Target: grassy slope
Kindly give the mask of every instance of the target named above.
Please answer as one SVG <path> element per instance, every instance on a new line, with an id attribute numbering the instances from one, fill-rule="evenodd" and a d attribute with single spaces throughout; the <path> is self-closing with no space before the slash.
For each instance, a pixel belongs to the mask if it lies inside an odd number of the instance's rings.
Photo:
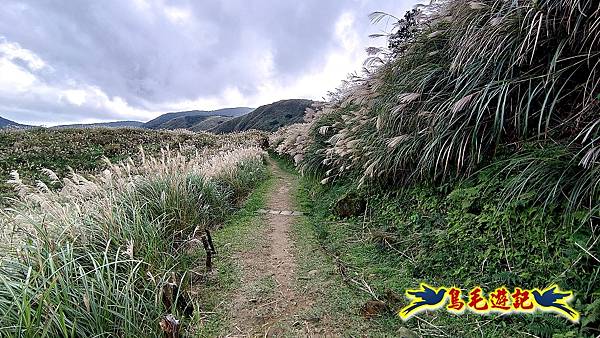
<path id="1" fill-rule="evenodd" d="M 307 107 L 311 105 L 313 101 L 301 99 L 293 99 L 289 100 L 283 100 L 259 107 L 244 116 L 240 116 L 224 122 L 210 130 L 216 133 L 225 133 L 248 130 L 252 129 L 268 131 L 274 131 L 283 126 L 303 121 L 304 113 Z"/>
<path id="2" fill-rule="evenodd" d="M 143 127 L 151 129 L 167 129 L 167 125 L 171 120 L 183 117 L 190 116 L 190 117 L 197 116 L 231 116 L 233 117 L 242 115 L 247 113 L 253 109 L 246 107 L 238 107 L 236 108 L 225 108 L 212 111 L 201 111 L 197 110 L 180 112 L 167 113 L 160 116 L 148 122 L 144 123 Z M 180 124 L 177 128 L 183 128 Z"/>
<path id="3" fill-rule="evenodd" d="M 47 179 L 39 171 L 43 168 L 51 169 L 61 176 L 67 173 L 69 167 L 81 172 L 89 172 L 102 167 L 102 158 L 106 157 L 112 161 L 122 160 L 138 154 L 140 145 L 150 154 L 154 154 L 166 147 L 177 149 L 180 144 L 200 147 L 214 144 L 214 139 L 204 134 L 190 134 L 159 131 L 152 131 L 136 128 L 110 128 L 64 129 L 57 130 L 40 128 L 23 131 L 0 131 L 0 197 L 7 196 L 13 196 L 11 187 L 4 183 L 9 179 L 9 175 L 12 170 L 17 170 L 26 183 L 38 179 Z"/>
<path id="4" fill-rule="evenodd" d="M 474 226 L 466 220 L 474 216 L 463 210 L 461 205 L 454 208 L 441 207 L 438 194 L 419 189 L 409 191 L 407 196 L 420 202 L 405 206 L 398 196 L 372 195 L 368 218 L 339 219 L 332 215 L 330 206 L 351 189 L 351 185 L 322 186 L 312 179 L 304 177 L 297 198 L 309 216 L 297 226 L 296 232 L 300 245 L 300 276 L 314 269 L 319 273 L 304 282 L 323 289 L 321 301 L 313 311 L 334 315 L 333 319 L 344 327 L 344 335 L 355 336 L 366 330 L 373 336 L 397 335 L 401 332 L 410 338 L 410 331 L 426 336 L 444 335 L 468 337 L 493 336 L 520 337 L 526 333 L 541 336 L 593 336 L 593 329 L 588 325 L 571 325 L 563 319 L 544 314 L 529 316 L 482 316 L 471 314 L 457 316 L 441 311 L 425 314 L 404 323 L 394 313 L 408 303 L 402 292 L 425 281 L 439 285 L 452 284 L 467 288 L 479 284 L 488 289 L 503 284 L 510 286 L 522 283 L 527 286 L 544 286 L 550 274 L 561 269 L 575 258 L 564 256 L 565 252 L 556 252 L 543 243 L 537 245 L 532 237 L 540 226 L 513 229 L 515 236 L 525 235 L 524 239 L 515 238 L 511 245 L 521 245 L 520 241 L 531 241 L 532 245 L 525 251 L 514 250 L 509 258 L 515 275 L 494 274 L 494 264 L 506 258 L 501 250 L 497 253 L 476 249 L 487 242 L 491 246 L 500 246 L 493 236 L 495 232 L 483 232 L 471 241 L 457 238 L 455 250 L 469 254 L 459 261 L 453 262 L 453 255 L 441 242 L 452 243 L 446 234 L 453 231 L 438 224 L 428 223 L 427 218 L 455 219 L 452 228 L 459 233 Z M 360 282 L 365 281 L 380 299 L 387 303 L 390 311 L 366 321 L 358 315 L 362 306 L 373 297 L 349 280 L 344 284 L 339 274 L 341 268 L 347 276 Z M 534 221 L 543 211 L 528 208 L 509 221 Z M 536 253 L 543 250 L 547 261 L 530 263 L 517 254 Z M 562 280 L 551 280 L 564 286 L 565 280 L 570 281 L 567 285 L 575 285 L 576 271 L 568 271 Z M 469 271 L 470 264 L 476 264 L 478 271 L 484 258 L 489 261 L 482 274 Z M 575 305 L 576 309 L 591 317 L 596 316 L 579 301 Z M 466 184 L 455 188 L 452 198 L 473 188 Z M 545 241 L 559 240 L 566 235 L 555 231 L 552 235 L 548 234 Z M 576 289 L 579 298 L 586 298 L 585 290 Z M 532 278 L 535 268 L 545 269 L 546 273 L 539 273 Z M 457 213 L 465 214 L 464 219 L 456 218 Z M 412 264 L 407 255 L 421 264 Z M 547 222 L 548 217 L 536 221 Z"/>
<path id="5" fill-rule="evenodd" d="M 573 306 L 582 313 L 581 323 L 572 326 L 566 319 L 549 316 L 508 316 L 488 322 L 492 317 L 454 318 L 441 315 L 433 324 L 446 326 L 443 331 L 456 335 L 478 334 L 468 330 L 477 318 L 488 324 L 482 330 L 489 335 L 505 335 L 494 326 L 508 327 L 506 335 L 523 336 L 522 330 L 540 336 L 597 336 L 600 332 L 600 275 L 598 233 L 600 218 L 600 168 L 598 158 L 598 73 L 592 68 L 599 64 L 598 41 L 587 36 L 596 36 L 599 10 L 596 2 L 575 0 L 534 2 L 472 1 L 435 2 L 412 28 L 408 19 L 398 22 L 396 57 L 341 91 L 310 128 L 310 133 L 297 134 L 309 128 L 295 128 L 279 149 L 299 161 L 304 171 L 337 183 L 328 190 L 319 190 L 314 196 L 325 197 L 314 202 L 324 210 L 315 227 L 324 245 L 369 276 L 379 295 L 386 293 L 385 285 L 403 290 L 424 280 L 436 285 L 453 284 L 468 289 L 478 282 L 488 290 L 501 286 L 543 288 L 554 283 L 577 294 Z M 370 205 L 364 219 L 343 220 L 331 219 L 324 203 L 332 203 L 353 190 Z M 349 182 L 365 179 L 361 190 Z"/>
<path id="6" fill-rule="evenodd" d="M 28 127 L 28 126 L 20 124 L 10 120 L 0 117 L 0 128 L 5 128 L 9 127 L 16 128 Z"/>
<path id="7" fill-rule="evenodd" d="M 218 126 L 219 125 L 227 121 L 232 119 L 232 117 L 224 116 L 213 116 L 193 125 L 188 129 L 197 132 L 203 131 L 207 131 Z"/>
<path id="8" fill-rule="evenodd" d="M 181 117 L 177 117 L 170 120 L 160 125 L 160 128 L 154 128 L 157 129 L 165 129 L 169 130 L 182 129 L 187 129 L 211 117 L 209 116 L 183 116 Z"/>

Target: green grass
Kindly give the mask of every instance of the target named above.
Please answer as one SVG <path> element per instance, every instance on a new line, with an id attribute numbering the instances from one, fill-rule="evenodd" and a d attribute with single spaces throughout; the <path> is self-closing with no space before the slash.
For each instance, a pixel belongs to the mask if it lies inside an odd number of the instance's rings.
<path id="1" fill-rule="evenodd" d="M 522 216 L 524 224 L 536 221 L 536 214 L 544 214 L 541 209 L 517 209 L 515 216 L 498 216 L 498 221 L 514 224 L 511 257 L 513 274 L 501 273 L 505 257 L 503 250 L 486 251 L 486 247 L 497 246 L 495 227 L 489 233 L 484 230 L 474 237 L 449 237 L 450 233 L 467 233 L 475 226 L 471 220 L 476 216 L 462 209 L 472 206 L 452 203 L 454 197 L 466 204 L 465 190 L 473 194 L 472 187 L 462 186 L 454 190 L 447 205 L 440 197 L 444 195 L 422 189 L 407 190 L 401 197 L 390 194 L 370 195 L 367 223 L 363 217 L 340 219 L 331 214 L 330 207 L 341 196 L 353 189 L 352 185 L 321 186 L 311 178 L 304 178 L 297 198 L 310 215 L 298 225 L 296 233 L 300 246 L 300 276 L 316 269 L 317 276 L 305 281 L 307 287 L 313 284 L 322 289 L 322 299 L 314 311 L 331 314 L 344 328 L 343 335 L 354 336 L 366 331 L 371 336 L 390 336 L 407 329 L 424 336 L 439 334 L 466 337 L 493 336 L 521 337 L 525 332 L 541 336 L 579 336 L 592 337 L 595 331 L 592 324 L 598 313 L 591 304 L 595 298 L 586 288 L 594 290 L 593 281 L 585 279 L 592 271 L 582 273 L 581 269 L 594 269 L 590 258 L 583 257 L 578 267 L 573 268 L 569 265 L 581 254 L 573 249 L 558 249 L 558 243 L 537 245 L 541 240 L 536 232 L 541 226 L 519 227 L 515 224 Z M 423 281 L 439 286 L 452 285 L 468 288 L 477 284 L 489 288 L 503 286 L 545 287 L 548 283 L 557 282 L 565 289 L 574 289 L 578 298 L 575 308 L 583 313 L 582 325 L 572 325 L 564 319 L 544 314 L 505 317 L 468 314 L 457 316 L 441 311 L 419 315 L 424 321 L 414 318 L 405 323 L 394 313 L 408 304 L 403 291 L 416 287 Z M 387 303 L 391 311 L 366 321 L 357 315 L 361 306 L 373 297 L 352 282 L 342 283 L 337 262 L 341 262 L 351 278 L 369 285 L 379 299 Z M 473 195 L 470 201 L 479 200 L 480 204 L 495 203 L 490 192 Z M 560 241 L 565 235 L 555 231 L 546 235 L 546 241 Z M 518 255 L 546 257 L 547 262 L 531 261 Z M 531 241 L 529 245 L 519 246 L 520 240 Z M 557 275 L 565 270 L 566 274 L 557 280 Z M 482 212 L 479 217 L 483 220 L 487 212 Z M 537 222 L 547 222 L 547 218 L 540 218 Z M 384 237 L 391 245 L 381 243 Z M 483 262 L 485 268 L 483 273 L 479 272 Z M 406 255 L 410 256 L 414 263 L 408 260 Z"/>
<path id="2" fill-rule="evenodd" d="M 306 217 L 294 225 L 294 237 L 301 240 L 297 240 L 296 254 L 298 265 L 297 274 L 299 278 L 297 288 L 299 292 L 316 292 L 315 303 L 301 315 L 308 320 L 317 319 L 321 320 L 324 318 L 339 325 L 337 333 L 346 336 L 359 336 L 366 326 L 359 314 L 360 308 L 368 298 L 345 285 L 337 270 L 337 267 L 333 261 L 332 257 L 325 254 L 315 236 L 313 222 Z M 370 334 L 375 333 L 369 330 Z"/>
<path id="3" fill-rule="evenodd" d="M 217 231 L 213 235 L 214 242 L 219 251 L 214 261 L 218 272 L 214 278 L 210 278 L 199 292 L 198 301 L 202 312 L 197 315 L 197 327 L 194 335 L 200 337 L 212 337 L 224 334 L 229 327 L 230 301 L 231 294 L 241 286 L 241 267 L 234 257 L 236 253 L 254 249 L 261 244 L 260 230 L 266 226 L 256 212 L 257 210 L 265 207 L 267 195 L 275 181 L 269 173 L 269 178 L 257 187 L 250 195 L 241 209 L 234 213 L 228 221 Z"/>
<path id="4" fill-rule="evenodd" d="M 288 173 L 295 176 L 296 176 L 300 175 L 290 160 L 282 155 L 277 154 L 273 151 L 269 151 L 270 158 L 274 161 L 279 168 Z M 300 201 L 298 200 L 298 198 L 296 202 Z"/>
<path id="5" fill-rule="evenodd" d="M 417 20 L 400 19 L 395 26 L 400 36 L 392 37 L 393 50 L 363 76 L 356 77 L 338 92 L 311 123 L 311 133 L 288 143 L 289 151 L 297 152 L 297 142 L 304 143 L 303 169 L 336 179 L 342 176 L 368 183 L 379 183 L 399 186 L 414 183 L 447 183 L 458 177 L 466 177 L 494 160 L 498 154 L 508 151 L 525 160 L 510 162 L 506 169 L 518 174 L 527 168 L 527 173 L 514 181 L 519 184 L 506 186 L 510 192 L 517 193 L 523 186 L 533 189 L 542 199 L 569 200 L 573 209 L 581 207 L 594 208 L 592 201 L 600 199 L 597 183 L 600 179 L 597 144 L 600 137 L 598 94 L 600 78 L 595 70 L 600 59 L 600 51 L 595 35 L 600 16 L 597 4 L 589 0 L 508 1 L 486 0 L 476 2 L 455 0 L 421 6 Z M 559 163 L 546 154 L 558 147 Z M 544 190 L 542 182 L 553 188 Z M 375 15 L 374 20 L 381 20 L 382 15 Z"/>
<path id="6" fill-rule="evenodd" d="M 12 131 L 0 131 L 0 197 L 5 196 L 14 197 L 12 190 L 6 183 L 12 170 L 18 170 L 19 174 L 29 182 L 47 179 L 39 171 L 44 168 L 53 170 L 60 176 L 67 174 L 70 167 L 79 172 L 91 172 L 103 167 L 102 157 L 106 157 L 112 161 L 117 161 L 138 155 L 140 146 L 143 146 L 149 155 L 157 154 L 161 148 L 169 147 L 177 150 L 179 144 L 201 148 L 215 144 L 214 140 L 203 134 L 187 134 L 158 131 L 151 131 L 135 128 L 113 128 L 63 129 L 55 130 L 38 128 L 40 129 Z"/>
<path id="7" fill-rule="evenodd" d="M 375 255 L 372 246 L 357 242 L 352 229 L 331 219 L 329 205 L 336 196 L 335 192 L 324 193 L 314 185 L 314 180 L 303 178 L 296 198 L 303 211 L 310 214 L 294 225 L 294 234 L 297 239 L 297 249 L 299 284 L 300 289 L 320 290 L 316 303 L 310 311 L 315 318 L 328 317 L 340 329 L 337 334 L 347 337 L 362 336 L 366 331 L 370 337 L 394 336 L 403 326 L 399 319 L 393 313 L 384 313 L 380 316 L 366 320 L 361 314 L 361 307 L 372 298 L 368 293 L 360 290 L 350 281 L 345 282 L 340 273 L 340 266 L 336 262 L 336 257 L 340 258 L 345 268 L 352 267 L 349 276 L 359 281 L 364 277 L 370 282 L 377 281 L 376 290 L 382 290 L 382 284 L 392 282 L 396 285 L 388 284 L 391 288 L 402 282 L 401 277 L 387 261 L 390 259 Z M 375 275 L 381 276 L 383 272 L 391 278 L 377 280 L 370 277 Z"/>
<path id="8" fill-rule="evenodd" d="M 207 273 L 202 270 L 204 254 L 197 238 L 206 229 L 211 229 L 228 219 L 238 202 L 266 178 L 266 168 L 259 150 L 236 149 L 212 157 L 214 166 L 210 172 L 198 170 L 199 165 L 208 159 L 170 155 L 162 159 L 166 164 L 147 157 L 144 163 L 109 166 L 110 170 L 87 181 L 78 176 L 72 178 L 80 183 L 67 182 L 60 192 L 27 188 L 29 192 L 0 218 L 3 229 L 0 275 L 0 330 L 1 336 L 83 336 L 114 335 L 128 337 L 160 335 L 158 322 L 167 312 L 182 320 L 184 332 L 190 328 L 189 307 L 175 300 L 187 298 L 192 286 L 203 288 L 197 276 Z M 172 298 L 168 296 L 169 282 L 179 286 Z"/>

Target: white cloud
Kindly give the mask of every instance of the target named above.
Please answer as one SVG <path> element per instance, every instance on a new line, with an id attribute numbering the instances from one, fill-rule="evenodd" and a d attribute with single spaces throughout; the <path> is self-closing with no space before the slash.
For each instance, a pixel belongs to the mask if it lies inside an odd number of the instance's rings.
<path id="1" fill-rule="evenodd" d="M 192 12 L 188 9 L 177 7 L 164 5 L 164 12 L 169 20 L 174 23 L 179 24 L 184 24 L 189 22 L 192 16 Z"/>
<path id="2" fill-rule="evenodd" d="M 258 36 L 246 37 L 255 44 L 263 44 L 263 48 L 254 49 L 254 55 L 241 55 L 254 60 L 254 71 L 257 77 L 256 92 L 249 96 L 245 96 L 236 85 L 227 87 L 218 95 L 206 96 L 191 100 L 185 100 L 155 105 L 156 109 L 150 110 L 131 107 L 122 97 L 110 97 L 99 87 L 81 83 L 69 78 L 62 83 L 46 84 L 34 72 L 46 68 L 53 69 L 46 62 L 33 52 L 22 48 L 18 43 L 9 42 L 4 39 L 0 46 L 0 71 L 3 75 L 0 79 L 0 95 L 4 97 L 10 96 L 24 103 L 38 99 L 50 109 L 67 106 L 66 112 L 75 109 L 107 113 L 107 118 L 82 117 L 75 115 L 70 120 L 68 115 L 61 117 L 47 115 L 48 119 L 36 122 L 46 125 L 53 125 L 72 122 L 95 122 L 118 119 L 137 119 L 145 121 L 157 116 L 166 111 L 201 109 L 215 109 L 231 106 L 257 106 L 283 99 L 299 97 L 303 98 L 322 99 L 328 91 L 333 90 L 350 71 L 359 68 L 363 57 L 359 34 L 352 28 L 355 18 L 352 13 L 345 13 L 336 21 L 335 34 L 340 43 L 340 48 L 325 56 L 325 61 L 323 65 L 310 70 L 290 83 L 283 84 L 274 68 L 274 56 L 267 43 Z M 189 15 L 172 8 L 168 14 L 174 20 L 183 20 Z M 27 63 L 30 69 L 26 69 L 14 63 L 17 59 Z"/>
<path id="3" fill-rule="evenodd" d="M 0 92 L 8 92 L 21 93 L 29 89 L 36 80 L 35 76 L 10 61 L 9 59 L 0 57 L 0 78 Z"/>
<path id="4" fill-rule="evenodd" d="M 0 102 L 4 102 L 1 108 L 10 112 L 4 117 L 11 118 L 28 123 L 33 122 L 19 118 L 22 112 L 31 112 L 26 106 L 45 107 L 49 111 L 58 110 L 77 113 L 82 111 L 98 113 L 97 119 L 92 116 L 84 117 L 85 121 L 107 121 L 101 114 L 108 114 L 111 120 L 117 118 L 146 120 L 150 116 L 155 116 L 161 113 L 157 111 L 152 111 L 132 107 L 120 97 L 110 97 L 98 87 L 79 83 L 72 79 L 67 79 L 63 82 L 48 84 L 36 75 L 36 72 L 46 68 L 52 69 L 46 62 L 33 52 L 23 48 L 17 43 L 9 42 L 4 38 L 0 38 L 0 98 Z M 81 117 L 76 114 L 70 117 L 67 113 L 63 113 L 63 118 L 46 114 L 48 120 L 34 121 L 46 125 L 54 125 L 69 122 L 83 121 Z M 22 61 L 26 65 L 18 65 L 17 61 Z"/>
<path id="5" fill-rule="evenodd" d="M 63 97 L 71 104 L 78 106 L 82 106 L 86 101 L 86 91 L 79 89 L 70 89 L 62 91 L 61 99 Z"/>
<path id="6" fill-rule="evenodd" d="M 17 43 L 12 43 L 7 41 L 5 37 L 0 36 L 0 58 L 5 59 L 11 61 L 16 60 L 20 60 L 25 61 L 29 68 L 35 71 L 40 70 L 45 67 L 46 67 L 46 63 L 44 61 L 31 51 L 23 48 Z"/>
<path id="7" fill-rule="evenodd" d="M 354 28 L 356 19 L 353 13 L 349 12 L 344 12 L 337 21 L 335 25 L 335 37 L 341 41 L 343 48 L 346 50 L 355 51 L 359 46 L 360 38 Z"/>
<path id="8" fill-rule="evenodd" d="M 340 48 L 335 49 L 323 56 L 323 63 L 309 70 L 292 83 L 285 85 L 275 76 L 268 77 L 260 84 L 258 94 L 251 99 L 255 102 L 269 103 L 278 100 L 298 97 L 319 100 L 325 97 L 329 91 L 333 91 L 349 73 L 360 70 L 365 56 L 360 36 L 355 27 L 356 14 L 349 12 L 344 12 L 335 23 L 335 37 L 340 43 Z"/>

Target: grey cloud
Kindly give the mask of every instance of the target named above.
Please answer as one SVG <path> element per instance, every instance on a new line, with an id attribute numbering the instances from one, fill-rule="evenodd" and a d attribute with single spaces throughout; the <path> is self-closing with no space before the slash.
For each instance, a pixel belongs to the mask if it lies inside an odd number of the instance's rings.
<path id="1" fill-rule="evenodd" d="M 97 97 L 93 97 L 84 104 L 80 106 L 72 104 L 64 97 L 59 97 L 60 93 L 49 88 L 45 88 L 39 92 L 33 92 L 17 96 L 8 96 L 0 93 L 0 116 L 23 123 L 36 125 L 41 124 L 51 125 L 60 124 L 67 124 L 74 121 L 91 120 L 122 120 L 129 119 L 128 115 L 107 110 L 102 101 Z"/>
<path id="2" fill-rule="evenodd" d="M 5 0 L 0 8 L 0 35 L 36 53 L 52 67 L 53 71 L 43 71 L 35 74 L 45 83 L 59 85 L 72 81 L 101 88 L 109 97 L 118 96 L 126 100 L 129 105 L 150 110 L 158 104 L 218 95 L 226 88 L 236 86 L 245 97 L 254 94 L 263 75 L 256 72 L 258 59 L 268 50 L 273 58 L 274 76 L 284 83 L 292 83 L 296 77 L 324 63 L 326 55 L 340 47 L 335 35 L 335 23 L 344 11 L 354 11 L 358 17 L 359 32 L 365 36 L 373 31 L 366 18 L 370 11 L 400 6 L 408 9 L 409 5 L 389 0 L 376 3 L 367 1 L 326 0 L 278 1 L 257 0 L 191 1 L 183 0 L 169 1 L 78 0 L 74 1 L 28 0 L 22 1 Z M 189 10 L 191 16 L 187 22 L 172 22 L 165 13 L 165 6 Z"/>

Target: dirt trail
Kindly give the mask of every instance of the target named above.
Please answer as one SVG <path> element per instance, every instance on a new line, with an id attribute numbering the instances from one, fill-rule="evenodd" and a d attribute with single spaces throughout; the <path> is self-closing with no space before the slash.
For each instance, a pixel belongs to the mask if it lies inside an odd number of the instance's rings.
<path id="1" fill-rule="evenodd" d="M 234 295 L 232 307 L 232 326 L 228 337 L 270 337 L 302 334 L 311 336 L 311 329 L 310 324 L 304 321 L 298 316 L 299 312 L 310 305 L 311 301 L 301 294 L 297 294 L 294 289 L 296 266 L 296 261 L 294 257 L 294 244 L 291 235 L 291 227 L 300 213 L 294 210 L 290 194 L 296 186 L 297 182 L 296 177 L 284 172 L 276 164 L 271 164 L 276 181 L 268 199 L 267 206 L 268 210 L 259 210 L 267 225 L 256 248 L 240 255 L 239 259 L 243 269 L 242 286 Z"/>

